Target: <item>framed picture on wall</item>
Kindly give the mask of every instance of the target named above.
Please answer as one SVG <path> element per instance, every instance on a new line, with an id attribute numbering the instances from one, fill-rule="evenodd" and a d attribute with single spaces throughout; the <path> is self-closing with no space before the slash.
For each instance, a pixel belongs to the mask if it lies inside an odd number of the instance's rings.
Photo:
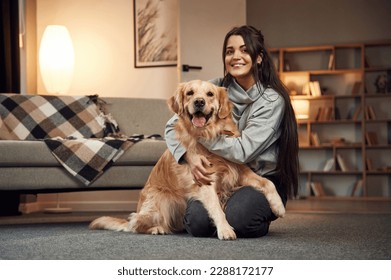
<path id="1" fill-rule="evenodd" d="M 135 68 L 150 67 L 177 66 L 178 57 L 178 33 L 177 29 L 178 23 L 178 0 L 134 0 L 134 32 L 135 54 Z"/>

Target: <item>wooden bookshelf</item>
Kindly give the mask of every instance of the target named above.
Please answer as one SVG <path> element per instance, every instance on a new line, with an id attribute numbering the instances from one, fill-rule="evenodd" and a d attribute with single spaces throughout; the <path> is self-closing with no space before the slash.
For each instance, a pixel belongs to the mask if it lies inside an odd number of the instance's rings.
<path id="1" fill-rule="evenodd" d="M 300 178 L 300 196 L 313 196 L 313 192 L 308 192 L 308 186 L 321 185 L 323 190 L 322 198 L 371 199 L 391 198 L 391 114 L 390 110 L 391 102 L 391 42 L 376 42 L 338 45 L 311 46 L 288 48 L 275 48 L 270 50 L 281 79 L 290 90 L 292 102 L 296 100 L 307 100 L 309 104 L 308 118 L 298 120 L 298 127 L 300 146 L 299 157 L 301 169 Z M 345 168 L 341 169 L 338 158 L 345 163 Z M 324 170 L 326 165 L 333 168 Z M 354 192 L 358 185 L 361 190 Z M 383 84 L 388 78 L 388 84 Z"/>

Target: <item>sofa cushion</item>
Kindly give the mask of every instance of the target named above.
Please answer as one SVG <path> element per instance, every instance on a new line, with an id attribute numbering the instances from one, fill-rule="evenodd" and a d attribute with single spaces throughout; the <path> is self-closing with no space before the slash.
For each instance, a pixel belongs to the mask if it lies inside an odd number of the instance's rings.
<path id="1" fill-rule="evenodd" d="M 174 115 L 169 109 L 166 100 L 162 99 L 132 98 L 109 98 L 103 97 L 102 99 L 106 102 L 105 107 L 107 112 L 109 112 L 118 123 L 121 131 L 124 135 L 142 134 L 146 135 L 157 134 L 164 135 L 165 126 L 168 120 Z"/>
<path id="2" fill-rule="evenodd" d="M 0 143 L 0 151 L 1 157 L 0 166 L 5 167 L 32 167 L 36 166 L 38 167 L 61 166 L 59 162 L 55 158 L 47 146 L 43 141 L 17 140 L 2 140 Z M 159 140 L 146 139 L 136 143 L 131 147 L 113 164 L 114 166 L 137 165 L 154 165 L 166 149 L 167 147 L 165 141 Z"/>
<path id="3" fill-rule="evenodd" d="M 156 163 L 167 148 L 167 146 L 164 140 L 159 140 L 145 139 L 145 140 L 135 143 L 132 147 L 128 149 L 125 153 L 118 161 L 113 164 L 115 165 L 155 165 Z"/>

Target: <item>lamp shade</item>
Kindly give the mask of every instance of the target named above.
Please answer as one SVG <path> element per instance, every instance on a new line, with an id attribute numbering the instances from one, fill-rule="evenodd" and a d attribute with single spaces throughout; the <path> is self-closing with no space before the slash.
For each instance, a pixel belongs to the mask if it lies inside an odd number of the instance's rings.
<path id="1" fill-rule="evenodd" d="M 295 115 L 297 119 L 308 119 L 309 117 L 309 102 L 308 100 L 298 99 L 294 99 L 296 100 L 292 100 L 292 105 L 295 112 Z"/>
<path id="2" fill-rule="evenodd" d="M 64 94 L 67 93 L 70 87 L 72 79 L 74 66 L 74 53 L 72 41 L 69 32 L 65 26 L 55 25 L 48 25 L 45 30 L 40 44 L 39 55 L 39 63 L 41 76 L 46 90 L 50 93 Z"/>

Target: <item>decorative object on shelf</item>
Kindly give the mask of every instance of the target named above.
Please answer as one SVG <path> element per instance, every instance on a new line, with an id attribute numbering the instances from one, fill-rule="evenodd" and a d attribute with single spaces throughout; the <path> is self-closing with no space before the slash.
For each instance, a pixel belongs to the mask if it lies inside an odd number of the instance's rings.
<path id="1" fill-rule="evenodd" d="M 330 144 L 334 146 L 344 146 L 350 144 L 345 138 L 337 137 L 339 138 L 334 138 L 330 140 Z"/>
<path id="2" fill-rule="evenodd" d="M 74 51 L 71 37 L 66 27 L 59 25 L 50 25 L 46 27 L 41 40 L 39 52 L 39 63 L 41 76 L 46 89 L 49 93 L 66 94 L 70 87 L 73 75 L 74 65 Z"/>
<path id="3" fill-rule="evenodd" d="M 386 93 L 388 89 L 388 78 L 386 74 L 380 74 L 382 75 L 378 75 L 376 79 L 374 84 L 376 88 L 376 93 Z"/>

